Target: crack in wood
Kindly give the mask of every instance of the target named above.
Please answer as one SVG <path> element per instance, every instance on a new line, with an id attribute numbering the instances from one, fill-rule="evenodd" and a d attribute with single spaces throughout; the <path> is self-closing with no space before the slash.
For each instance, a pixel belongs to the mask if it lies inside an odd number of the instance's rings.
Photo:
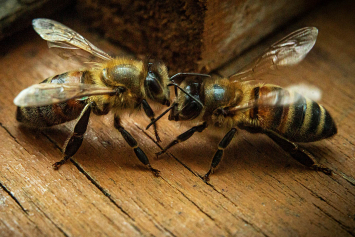
<path id="1" fill-rule="evenodd" d="M 26 215 L 29 215 L 28 211 L 25 209 L 19 201 L 9 189 L 0 182 L 0 186 L 17 204 Z M 4 125 L 0 122 L 0 127 L 2 127 L 14 140 L 17 144 L 21 145 L 17 140 Z M 20 147 L 22 147 L 28 152 L 23 146 Z"/>
<path id="2" fill-rule="evenodd" d="M 243 218 L 239 216 L 236 216 L 234 213 L 230 212 L 229 211 L 229 210 L 223 207 L 222 208 L 228 212 L 233 216 L 236 218 L 241 220 L 246 224 L 252 227 L 255 231 L 264 235 L 264 236 L 268 236 L 266 233 L 262 232 L 260 228 L 256 227 L 255 225 Z M 178 189 L 176 188 L 163 178 L 169 185 L 180 193 L 188 200 L 194 205 L 203 213 L 207 216 L 213 221 L 215 221 L 213 217 L 212 217 L 201 209 L 197 204 L 190 199 L 182 192 Z M 204 184 L 205 184 L 211 187 L 217 194 L 221 195 L 228 201 L 233 205 L 236 207 L 238 207 L 235 203 L 209 183 L 204 182 Z M 203 178 L 198 175 L 195 176 L 202 178 L 200 179 L 203 180 L 201 179 Z M 172 156 L 179 162 L 174 156 L 170 154 Z M 188 167 L 186 168 L 191 171 L 194 174 Z M 233 235 L 235 233 L 229 233 Z"/>
<path id="3" fill-rule="evenodd" d="M 216 223 L 213 217 L 209 215 L 209 214 L 205 212 L 194 202 L 190 199 L 182 192 L 171 185 L 167 180 L 162 177 L 161 177 L 168 185 L 172 187 L 180 193 L 189 201 L 195 206 L 204 214 L 209 218 Z M 189 171 L 194 175 L 202 180 L 203 180 L 203 176 L 200 175 L 195 172 L 182 162 L 176 157 L 172 154 L 171 153 L 167 153 L 167 155 L 173 158 L 185 168 Z M 147 132 L 136 124 L 134 125 L 142 132 L 151 140 L 162 150 L 163 149 L 160 145 L 160 144 L 155 141 Z M 242 219 L 245 223 L 250 225 L 251 227 L 252 225 L 246 221 Z M 213 187 L 213 186 L 207 183 L 207 185 Z M 215 192 L 216 190 L 218 194 L 219 193 L 216 189 Z M 217 224 L 216 225 L 219 227 Z M 174 236 L 172 233 L 171 234 Z"/>
<path id="4" fill-rule="evenodd" d="M 18 200 L 11 192 L 8 188 L 6 188 L 0 181 L 0 186 L 4 191 L 10 195 L 10 196 L 17 204 L 26 215 L 29 216 L 29 214 L 28 210 L 26 210 Z M 36 208 L 41 211 L 46 218 L 65 236 L 68 237 L 69 235 L 67 234 L 50 219 L 35 203 L 33 203 Z M 22 148 L 29 153 L 18 141 L 2 123 L 0 123 L 0 125 L 14 140 L 17 144 L 21 145 Z M 32 220 L 29 219 L 29 221 L 33 223 Z M 39 231 L 41 232 L 40 228 Z M 37 225 L 36 228 L 38 228 Z"/>
<path id="5" fill-rule="evenodd" d="M 187 195 L 184 195 L 186 194 L 180 191 L 181 190 L 174 188 L 189 201 L 200 211 L 213 221 L 220 229 L 222 229 L 216 222 L 216 221 L 213 217 L 203 210 L 202 209 L 199 205 L 197 205 L 194 201 L 187 197 Z M 173 186 L 169 184 L 172 188 Z"/>
<path id="6" fill-rule="evenodd" d="M 12 138 L 18 143 L 17 139 L 13 136 L 7 128 L 0 122 L 0 125 Z"/>
<path id="7" fill-rule="evenodd" d="M 233 216 L 241 220 L 246 224 L 252 227 L 256 232 L 260 233 L 264 236 L 267 237 L 268 235 L 262 231 L 259 227 L 255 226 L 255 225 L 244 218 L 240 216 L 236 216 L 235 214 L 230 212 L 232 215 Z M 236 207 L 238 207 L 239 206 L 235 203 L 229 198 L 221 192 L 214 187 L 213 185 L 209 184 L 207 185 L 210 185 L 212 189 L 216 191 L 217 193 L 221 195 L 232 204 Z M 224 209 L 227 210 L 228 212 L 228 209 Z"/>
<path id="8" fill-rule="evenodd" d="M 315 204 L 313 203 L 314 206 L 327 216 L 334 221 L 339 224 L 339 226 L 343 229 L 349 234 L 352 236 L 355 236 L 355 229 L 342 223 L 340 220 L 338 220 L 331 215 Z"/>
<path id="9" fill-rule="evenodd" d="M 353 186 L 355 186 L 355 179 L 353 177 L 349 176 L 342 172 L 337 172 L 339 175 L 341 177 Z"/>
<path id="10" fill-rule="evenodd" d="M 176 190 L 195 206 L 203 213 L 213 221 L 216 223 L 213 217 L 209 215 L 209 214 L 205 212 L 194 202 L 190 199 L 182 192 L 169 183 L 169 182 L 162 177 L 161 178 L 168 184 Z M 202 180 L 203 180 L 203 176 L 202 176 L 195 172 L 171 153 L 167 152 L 166 154 L 169 156 L 173 158 L 185 168 L 189 171 L 194 175 Z M 232 212 L 231 215 L 241 220 L 246 224 L 250 226 L 256 231 L 264 235 L 265 236 L 269 236 L 263 232 L 257 227 L 248 221 L 243 218 L 239 216 L 235 216 Z M 231 200 L 222 193 L 220 192 L 212 185 L 203 181 L 206 185 L 210 186 L 215 192 L 221 195 L 225 198 L 236 207 L 238 206 Z M 137 128 L 141 131 L 150 139 L 162 150 L 163 148 L 143 129 L 136 125 Z M 228 208 L 224 210 L 228 211 Z M 217 224 L 216 225 L 219 227 Z M 232 234 L 234 233 L 229 233 Z"/>
<path id="11" fill-rule="evenodd" d="M 16 137 L 12 135 L 10 131 L 0 122 L 0 127 L 1 127 L 13 138 L 15 142 L 21 146 L 25 151 L 29 153 L 26 149 L 26 148 L 21 145 L 18 141 Z"/>
<path id="12" fill-rule="evenodd" d="M 249 141 L 242 135 L 243 136 L 241 136 L 244 141 L 248 144 L 254 148 L 254 151 L 255 149 L 258 153 L 263 154 L 267 154 L 263 151 L 260 151 L 258 148 L 258 146 L 256 146 L 252 143 Z"/>
<path id="13" fill-rule="evenodd" d="M 216 220 L 210 215 L 206 212 L 202 210 L 202 208 L 189 198 L 182 192 L 178 189 L 177 189 L 172 185 L 168 182 L 167 182 L 170 186 L 176 190 L 182 195 L 195 206 L 204 214 L 209 218 L 221 229 L 222 229 L 216 222 Z M 262 232 L 259 228 L 255 228 L 255 226 L 243 218 L 239 217 L 241 216 L 236 216 L 232 213 L 227 210 L 229 209 L 224 209 L 227 211 L 235 217 L 241 220 L 246 224 L 250 226 L 256 231 L 264 235 L 264 236 L 268 236 L 266 234 Z M 211 185 L 207 183 L 210 186 L 219 194 L 220 194 L 225 197 L 224 195 L 217 190 Z M 234 235 L 236 233 L 230 233 L 227 229 L 227 231 L 230 235 Z M 232 201 L 231 203 L 234 205 L 235 205 Z"/>
<path id="14" fill-rule="evenodd" d="M 71 160 L 74 165 L 85 177 L 109 199 L 115 206 L 119 209 L 128 217 L 133 221 L 135 221 L 133 217 L 132 217 L 121 207 L 113 200 L 110 193 L 108 192 L 95 181 L 94 178 L 91 177 L 78 163 L 73 160 Z"/>
<path id="15" fill-rule="evenodd" d="M 203 176 L 202 176 L 195 172 L 191 169 L 185 164 L 179 160 L 179 159 L 169 152 L 168 152 L 165 154 L 173 158 L 178 162 L 184 167 L 188 170 L 194 175 L 197 177 L 198 177 L 202 180 L 203 180 Z M 144 130 L 137 125 L 135 126 L 140 130 L 149 138 L 162 150 L 164 149 L 149 135 L 149 134 L 144 131 L 146 130 Z"/>
<path id="16" fill-rule="evenodd" d="M 353 186 L 355 186 L 355 178 L 354 178 L 351 176 L 349 176 L 342 172 L 334 171 L 333 169 L 333 173 L 336 174 L 337 174 L 342 178 L 348 182 Z M 249 145 L 254 146 L 256 151 L 262 154 L 267 154 L 264 152 L 259 151 L 257 147 L 255 146 L 244 137 L 243 136 L 243 140 L 249 144 Z M 289 157 L 291 156 L 289 154 L 284 152 L 280 147 L 276 146 L 275 145 L 275 149 L 279 149 L 280 151 L 281 152 Z M 341 149 L 339 149 L 342 154 L 351 159 L 352 157 L 344 153 L 343 153 Z M 344 137 L 343 138 L 347 141 L 352 145 L 353 145 L 353 143 L 349 141 Z M 327 149 L 330 151 L 333 151 L 329 149 Z M 330 176 L 331 178 L 333 177 L 331 176 Z"/>
<path id="17" fill-rule="evenodd" d="M 189 171 L 194 175 L 197 177 L 201 178 L 202 181 L 203 179 L 203 177 L 197 173 L 195 172 L 191 169 L 185 164 L 179 160 L 179 159 L 169 152 L 168 152 L 165 154 L 173 158 L 185 168 Z M 162 150 L 164 149 L 146 132 L 145 131 L 145 130 L 141 128 L 137 125 L 135 126 L 141 131 L 150 139 Z"/>
<path id="18" fill-rule="evenodd" d="M 136 220 L 131 216 L 120 206 L 112 199 L 110 193 L 109 193 L 102 187 L 101 187 L 99 183 L 94 180 L 95 179 L 91 177 L 75 160 L 71 159 L 70 160 L 72 163 L 78 170 L 80 172 L 99 190 L 109 199 L 111 203 L 115 206 L 124 214 L 131 220 L 134 222 Z M 62 148 L 53 140 L 46 134 L 42 132 L 45 137 L 53 144 L 62 152 Z M 135 225 L 132 223 L 130 223 L 134 229 L 135 229 L 141 234 L 143 234 L 139 228 Z"/>
<path id="19" fill-rule="evenodd" d="M 203 176 L 202 176 L 195 172 L 171 153 L 167 152 L 166 154 L 171 157 L 173 158 L 185 168 L 189 171 L 194 175 L 202 180 L 203 180 Z M 210 215 L 205 212 L 195 203 L 191 200 L 183 193 L 179 190 L 172 186 L 168 181 L 163 178 L 161 178 L 165 181 L 172 187 L 182 194 L 182 195 L 194 205 L 203 213 L 212 220 L 214 221 L 214 220 Z M 268 235 L 261 231 L 261 229 L 257 227 L 248 221 L 243 218 L 239 216 L 235 216 L 232 212 L 231 214 L 235 217 L 238 218 L 244 222 L 246 224 L 250 226 L 256 231 L 264 235 L 264 236 L 268 236 Z M 210 186 L 214 191 L 221 195 L 225 198 L 236 207 L 238 207 L 235 203 L 222 193 L 220 192 L 212 185 L 203 181 L 206 185 Z M 162 150 L 163 148 L 147 133 L 141 128 L 137 125 L 135 126 L 140 130 L 149 138 Z M 225 210 L 229 211 L 226 209 L 225 209 Z"/>
<path id="20" fill-rule="evenodd" d="M 298 194 L 298 193 L 294 191 L 285 183 L 279 180 L 275 177 L 270 174 L 267 175 L 269 176 L 281 184 L 287 188 L 289 188 L 287 189 L 293 192 L 291 193 L 294 193 L 301 201 L 305 201 L 305 199 Z M 296 197 L 290 194 L 288 195 L 290 195 L 295 198 L 296 198 Z"/>
<path id="21" fill-rule="evenodd" d="M 97 188 L 119 209 L 128 217 L 133 221 L 135 221 L 135 219 L 133 218 L 121 207 L 112 199 L 110 194 L 93 179 L 76 161 L 72 159 L 70 159 L 70 160 L 77 169 L 82 173 L 83 173 L 86 178 Z M 62 150 L 58 144 L 46 134 L 42 132 L 45 137 L 52 143 L 62 152 Z M 175 237 L 175 235 L 167 229 L 165 227 L 157 225 L 154 221 L 154 226 L 158 227 L 157 228 L 169 233 L 171 236 Z M 140 130 L 150 139 L 157 145 L 162 149 L 162 147 L 148 134 L 142 129 L 138 126 L 136 125 L 139 130 Z M 139 228 L 131 223 L 132 227 L 137 230 L 140 234 L 143 234 Z M 146 215 L 151 217 L 151 215 L 150 215 L 142 209 L 141 208 Z M 139 206 L 137 203 L 136 204 Z"/>
<path id="22" fill-rule="evenodd" d="M 62 154 L 62 148 L 52 139 L 44 132 L 42 130 L 41 133 L 55 146 Z M 70 160 L 73 162 L 73 161 L 71 158 Z"/>
<path id="23" fill-rule="evenodd" d="M 25 209 L 19 201 L 10 190 L 6 187 L 0 182 L 0 187 L 14 200 L 21 209 L 26 215 L 29 215 L 28 211 Z"/>
<path id="24" fill-rule="evenodd" d="M 144 213 L 145 214 L 149 217 L 150 217 L 154 225 L 157 229 L 162 230 L 170 234 L 171 236 L 176 237 L 176 235 L 175 235 L 170 231 L 164 227 L 158 224 L 157 223 L 154 219 L 152 215 L 147 212 L 142 208 L 141 207 L 133 198 L 132 200 L 136 205 L 140 207 L 140 208 Z"/>
<path id="25" fill-rule="evenodd" d="M 350 190 L 342 184 L 336 179 L 335 180 L 334 176 L 331 176 L 329 177 L 339 185 L 343 187 L 344 187 L 345 190 L 352 195 L 355 196 L 355 193 L 352 192 L 355 191 L 355 190 Z M 350 182 L 350 183 L 353 187 L 355 184 L 354 182 L 354 184 Z"/>
<path id="26" fill-rule="evenodd" d="M 65 237 L 69 237 L 71 235 L 69 235 L 61 228 L 44 212 L 35 204 L 37 203 L 32 202 L 32 203 L 46 218 L 61 232 Z"/>
<path id="27" fill-rule="evenodd" d="M 136 124 L 134 125 L 142 132 L 152 141 L 154 142 L 152 143 L 155 143 L 161 150 L 163 149 L 161 145 L 160 147 L 160 144 L 155 140 L 154 139 L 154 138 L 147 133 L 145 129 L 143 129 Z"/>
<path id="28" fill-rule="evenodd" d="M 326 200 L 322 197 L 316 193 L 315 192 L 304 185 L 302 183 L 298 182 L 301 186 L 308 190 L 313 196 L 320 200 L 324 202 L 331 207 L 338 211 L 344 215 L 346 214 L 344 213 L 332 205 Z M 314 202 L 313 205 L 315 205 Z"/>

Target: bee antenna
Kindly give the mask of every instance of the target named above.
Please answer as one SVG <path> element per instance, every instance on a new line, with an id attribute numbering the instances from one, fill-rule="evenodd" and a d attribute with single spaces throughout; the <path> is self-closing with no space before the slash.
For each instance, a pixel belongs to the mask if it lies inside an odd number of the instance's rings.
<path id="1" fill-rule="evenodd" d="M 170 83 L 166 86 L 175 86 L 175 88 L 178 88 L 192 99 L 203 107 L 204 107 L 204 106 L 201 101 L 192 96 L 191 94 L 186 91 L 177 84 L 173 82 L 171 83 Z"/>
<path id="2" fill-rule="evenodd" d="M 180 77 L 194 76 L 207 77 L 211 77 L 211 76 L 207 74 L 193 73 L 187 73 L 179 72 L 181 73 L 177 73 L 171 77 L 170 78 L 169 80 L 173 82 L 174 82 L 174 79 Z"/>
<path id="3" fill-rule="evenodd" d="M 155 119 L 151 121 L 151 122 L 146 128 L 146 130 L 150 128 L 149 127 L 155 123 L 169 111 L 178 104 L 175 102 L 167 109 Z"/>

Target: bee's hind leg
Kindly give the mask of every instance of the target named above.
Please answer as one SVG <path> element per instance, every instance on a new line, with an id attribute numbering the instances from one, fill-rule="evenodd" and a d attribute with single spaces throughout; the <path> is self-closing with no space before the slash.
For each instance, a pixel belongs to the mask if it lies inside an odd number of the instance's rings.
<path id="1" fill-rule="evenodd" d="M 160 171 L 156 169 L 152 168 L 152 167 L 146 155 L 145 154 L 138 145 L 137 141 L 133 138 L 131 134 L 123 128 L 120 122 L 120 118 L 116 115 L 115 114 L 114 120 L 114 124 L 115 128 L 119 130 L 125 140 L 128 144 L 129 146 L 133 148 L 135 153 L 138 158 L 147 168 L 151 170 L 154 175 L 158 177 L 160 176 Z"/>
<path id="2" fill-rule="evenodd" d="M 91 109 L 91 104 L 87 104 L 82 111 L 76 124 L 74 130 L 72 134 L 67 140 L 64 146 L 63 152 L 64 156 L 64 158 L 60 161 L 53 164 L 52 167 L 56 170 L 75 154 L 77 152 L 81 145 L 83 140 L 83 136 L 86 131 L 90 115 Z"/>
<path id="3" fill-rule="evenodd" d="M 234 137 L 237 130 L 236 128 L 232 128 L 223 138 L 220 142 L 218 146 L 218 149 L 215 154 L 212 160 L 209 171 L 205 174 L 203 178 L 205 182 L 207 182 L 209 181 L 209 177 L 213 172 L 220 162 L 223 156 L 224 150 L 230 143 Z"/>
<path id="4" fill-rule="evenodd" d="M 313 169 L 317 171 L 321 171 L 327 175 L 331 175 L 332 174 L 332 170 L 318 163 L 318 162 L 312 154 L 308 151 L 300 147 L 295 143 L 290 141 L 276 133 L 272 131 L 266 131 L 265 133 L 284 150 L 290 154 L 293 158 L 302 164 Z"/>

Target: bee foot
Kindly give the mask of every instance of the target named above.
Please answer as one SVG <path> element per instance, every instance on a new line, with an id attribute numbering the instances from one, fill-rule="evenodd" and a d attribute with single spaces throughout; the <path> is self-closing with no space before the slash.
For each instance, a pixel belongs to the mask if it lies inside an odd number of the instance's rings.
<path id="1" fill-rule="evenodd" d="M 332 175 L 332 170 L 324 166 L 316 165 L 312 166 L 313 169 L 317 171 L 320 171 L 327 175 Z"/>
<path id="2" fill-rule="evenodd" d="M 332 175 L 333 171 L 332 170 L 328 168 L 323 168 L 325 169 L 320 170 L 327 175 Z"/>
<path id="3" fill-rule="evenodd" d="M 158 157 L 165 153 L 165 151 L 161 151 L 156 153 L 154 154 L 156 154 L 156 158 L 154 159 L 158 160 L 162 158 L 160 157 Z"/>
<path id="4" fill-rule="evenodd" d="M 213 168 L 212 168 L 203 176 L 202 180 L 203 179 L 205 183 L 208 183 L 210 180 L 210 176 L 213 172 Z"/>
<path id="5" fill-rule="evenodd" d="M 160 171 L 151 167 L 151 165 L 148 165 L 148 167 L 152 172 L 154 176 L 159 177 L 160 177 L 160 173 L 162 173 Z"/>
<path id="6" fill-rule="evenodd" d="M 210 180 L 209 175 L 207 174 L 202 177 L 202 178 L 205 183 L 208 183 Z"/>
<path id="7" fill-rule="evenodd" d="M 52 167 L 54 170 L 57 170 L 69 159 L 71 158 L 69 156 L 65 156 L 64 159 L 63 159 L 60 161 L 53 164 Z"/>
<path id="8" fill-rule="evenodd" d="M 52 167 L 54 170 L 58 170 L 60 167 L 61 166 L 66 162 L 64 160 L 60 160 L 62 161 L 57 162 L 52 165 Z"/>

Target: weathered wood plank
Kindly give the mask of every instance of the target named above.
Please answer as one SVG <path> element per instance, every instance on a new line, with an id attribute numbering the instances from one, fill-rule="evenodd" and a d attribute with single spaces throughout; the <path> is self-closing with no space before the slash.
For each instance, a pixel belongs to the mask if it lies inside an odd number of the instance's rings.
<path id="1" fill-rule="evenodd" d="M 252 1 L 244 0 L 227 0 L 223 1 L 211 0 L 197 1 L 193 0 L 173 1 L 118 1 L 80 0 L 78 4 L 78 8 L 84 19 L 88 20 L 92 26 L 104 33 L 106 37 L 119 43 L 136 53 L 152 56 L 164 60 L 174 72 L 185 71 L 211 71 L 224 64 L 274 30 L 300 14 L 316 6 L 322 0 L 256 0 Z"/>
<path id="2" fill-rule="evenodd" d="M 46 234 L 50 234 L 54 236 L 63 236 L 59 229 L 54 226 L 47 218 L 39 213 L 33 214 L 32 215 L 36 215 L 37 220 L 45 223 L 41 226 L 36 225 L 31 219 L 36 219 L 28 216 L 28 212 L 23 207 L 19 205 L 18 200 L 14 199 L 13 194 L 5 192 L 4 188 L 6 187 L 2 187 L 0 196 L 1 204 L 1 215 L 0 228 L 2 236 L 24 236 L 30 233 L 37 236 L 42 236 Z"/>
<path id="3" fill-rule="evenodd" d="M 0 206 L 1 214 L 0 231 L 6 236 L 60 235 L 157 236 L 235 235 L 244 236 L 355 236 L 355 181 L 354 136 L 351 132 L 354 125 L 354 99 L 352 95 L 355 85 L 353 78 L 355 49 L 351 43 L 355 33 L 348 22 L 354 22 L 354 4 L 350 1 L 330 3 L 264 43 L 218 73 L 225 75 L 233 73 L 238 66 L 284 35 L 301 26 L 316 25 L 320 31 L 318 42 L 304 62 L 283 75 L 288 79 L 279 78 L 274 81 L 283 86 L 301 82 L 316 85 L 323 91 L 322 103 L 331 113 L 338 124 L 338 135 L 331 139 L 318 142 L 306 146 L 321 162 L 334 170 L 335 174 L 331 177 L 305 168 L 292 159 L 265 136 L 249 134 L 241 131 L 227 150 L 223 161 L 207 185 L 200 178 L 208 169 L 211 158 L 223 134 L 196 134 L 187 142 L 178 145 L 158 161 L 152 159 L 159 148 L 152 140 L 152 130 L 143 131 L 148 122 L 141 114 L 123 117 L 123 125 L 137 140 L 150 159 L 153 166 L 162 172 L 162 178 L 156 178 L 141 165 L 131 149 L 113 127 L 112 114 L 104 117 L 92 116 L 83 144 L 73 160 L 56 171 L 52 171 L 51 164 L 61 159 L 60 149 L 73 127 L 73 123 L 42 131 L 36 131 L 19 126 L 14 117 L 15 109 L 12 100 L 22 89 L 47 77 L 76 68 L 72 64 L 50 54 L 44 42 L 31 30 L 1 43 L 0 50 L 0 138 L 2 142 L 0 152 Z M 59 20 L 81 33 L 91 41 L 106 51 L 117 55 L 124 52 L 86 31 L 84 24 L 67 17 Z M 187 128 L 163 119 L 159 123 L 161 136 L 164 146 Z"/>

